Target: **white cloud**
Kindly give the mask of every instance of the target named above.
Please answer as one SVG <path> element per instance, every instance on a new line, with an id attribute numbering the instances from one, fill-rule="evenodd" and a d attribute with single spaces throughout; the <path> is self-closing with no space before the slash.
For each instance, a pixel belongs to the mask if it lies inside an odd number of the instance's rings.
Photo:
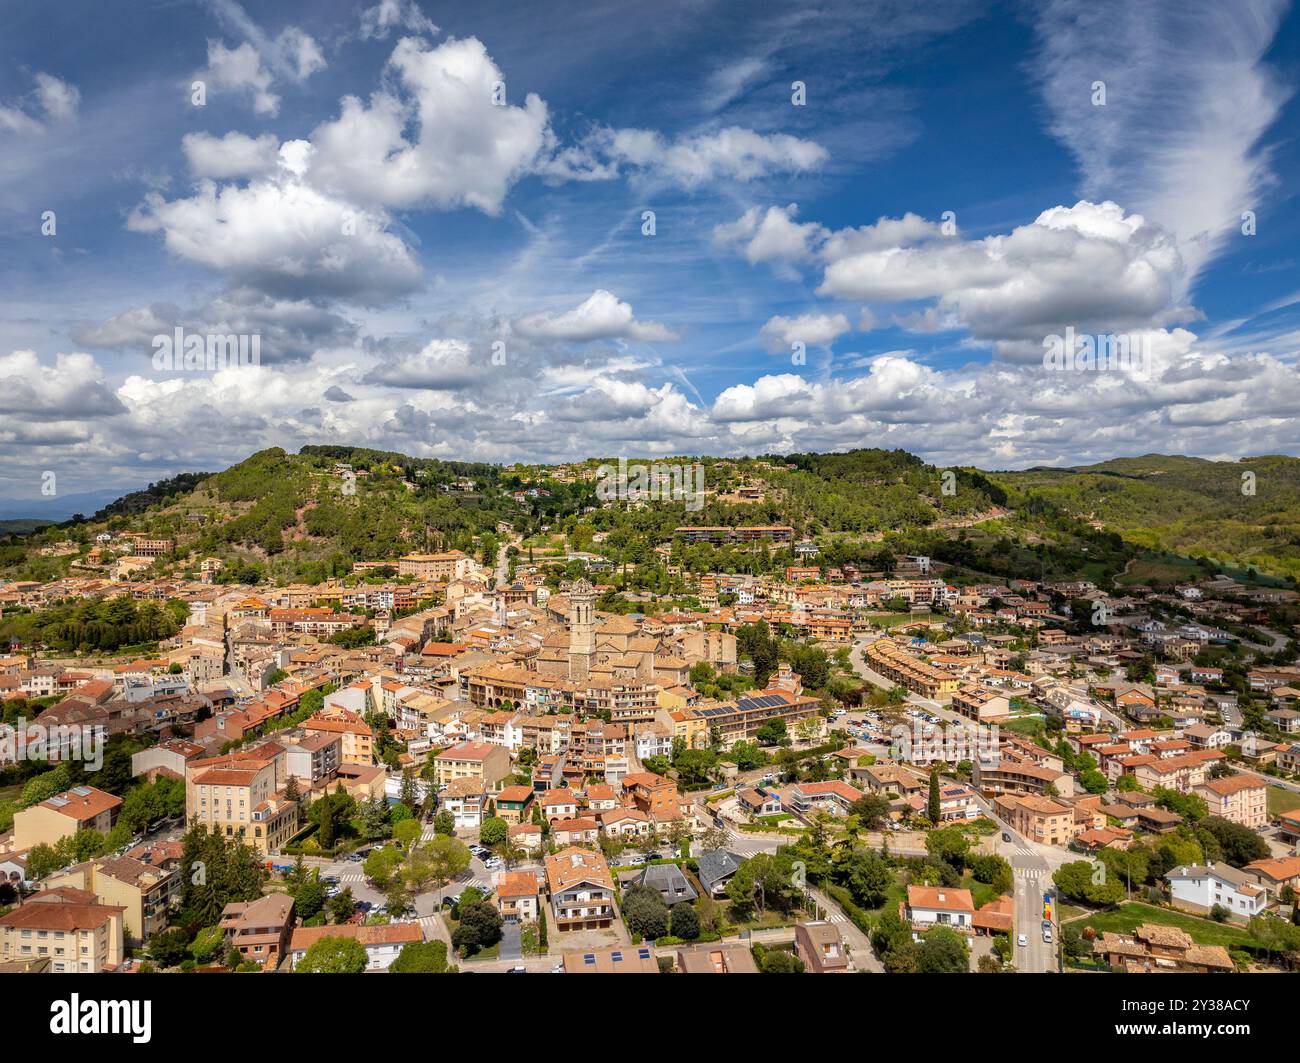
<path id="1" fill-rule="evenodd" d="M 847 317 L 841 313 L 831 314 L 804 314 L 796 317 L 774 316 L 766 322 L 761 331 L 774 349 L 787 348 L 793 343 L 801 342 L 808 346 L 827 347 L 839 336 L 849 331 L 851 327 Z"/>
<path id="2" fill-rule="evenodd" d="M 83 353 L 57 353 L 54 365 L 43 364 L 33 350 L 19 350 L 0 357 L 0 414 L 20 420 L 49 420 L 58 421 L 113 416 L 123 412 L 123 407 L 114 396 L 101 368 L 91 355 Z"/>
<path id="3" fill-rule="evenodd" d="M 413 33 L 432 35 L 438 32 L 438 27 L 423 14 L 415 0 L 381 0 L 378 4 L 362 11 L 360 18 L 360 34 L 363 39 L 386 39 L 394 29 L 403 29 Z"/>
<path id="4" fill-rule="evenodd" d="M 432 49 L 416 38 L 403 38 L 395 48 L 389 61 L 407 94 L 404 98 L 377 91 L 366 104 L 354 97 L 345 97 L 339 118 L 319 125 L 311 136 L 316 149 L 310 179 L 359 201 L 403 208 L 424 206 L 445 209 L 468 206 L 496 214 L 512 184 L 529 171 L 548 140 L 548 115 L 545 103 L 535 94 L 526 94 L 522 106 L 493 104 L 495 87 L 506 80 L 481 43 L 473 38 L 449 40 Z M 410 140 L 404 132 L 409 120 L 418 134 Z"/>
<path id="5" fill-rule="evenodd" d="M 678 337 L 667 326 L 654 322 L 640 322 L 635 320 L 631 306 L 605 289 L 596 291 L 577 307 L 559 314 L 543 313 L 526 316 L 515 323 L 515 330 L 526 337 L 582 342 L 610 339 L 629 339 L 650 342 L 670 341 Z"/>
<path id="6" fill-rule="evenodd" d="M 60 122 L 68 121 L 76 117 L 80 101 L 80 91 L 73 85 L 47 73 L 38 72 L 35 77 L 37 84 L 36 92 L 41 105 L 47 116 L 53 121 Z"/>
<path id="7" fill-rule="evenodd" d="M 477 362 L 469 346 L 462 341 L 438 339 L 430 342 L 417 352 L 404 353 L 385 359 L 364 377 L 365 383 L 378 384 L 405 389 L 456 390 L 473 384 L 487 371 L 491 371 L 490 352 L 479 352 Z"/>
<path id="8" fill-rule="evenodd" d="M 1035 7 L 1041 47 L 1034 68 L 1052 116 L 1051 128 L 1075 157 L 1083 178 L 1083 194 L 1091 199 L 1112 198 L 1127 204 L 1173 234 L 1187 267 L 1184 290 L 1239 228 L 1241 211 L 1260 207 L 1260 195 L 1271 181 L 1268 150 L 1260 150 L 1261 139 L 1278 116 L 1290 92 L 1264 61 L 1289 5 L 1286 0 L 1158 0 L 1136 5 L 1120 0 L 1050 0 Z M 1093 83 L 1105 82 L 1106 105 L 1092 105 Z"/>
<path id="9" fill-rule="evenodd" d="M 281 164 L 276 174 L 254 180 L 244 186 L 220 185 L 210 180 L 201 181 L 192 197 L 168 201 L 153 193 L 129 216 L 128 227 L 136 231 L 162 233 L 169 252 L 226 276 L 233 284 L 250 287 L 279 297 L 332 298 L 361 303 L 382 303 L 417 289 L 422 283 L 420 267 L 402 239 L 388 231 L 389 218 L 382 212 L 359 210 L 346 201 L 324 194 L 302 180 L 303 144 L 294 141 L 281 148 Z"/>
<path id="10" fill-rule="evenodd" d="M 256 113 L 271 116 L 278 115 L 281 97 L 270 91 L 273 79 L 254 46 L 246 41 L 234 48 L 228 48 L 221 40 L 208 40 L 208 67 L 199 77 L 215 88 L 250 95 Z"/>
<path id="11" fill-rule="evenodd" d="M 43 113 L 46 121 L 58 124 L 70 122 L 77 117 L 80 101 L 80 91 L 76 86 L 53 75 L 38 71 L 34 76 L 35 86 L 33 92 L 36 104 Z M 47 130 L 47 124 L 30 113 L 31 103 L 20 101 L 7 105 L 0 104 L 0 133 L 11 133 L 19 135 L 35 135 Z"/>
<path id="12" fill-rule="evenodd" d="M 666 178 L 689 190 L 720 179 L 749 181 L 775 173 L 800 173 L 817 169 L 829 158 L 828 152 L 819 144 L 787 134 L 761 134 L 751 129 L 733 126 L 716 131 L 684 136 L 672 141 L 652 129 L 603 129 L 592 137 L 592 150 L 619 165 Z"/>
<path id="13" fill-rule="evenodd" d="M 742 248 L 745 259 L 752 264 L 763 262 L 799 262 L 813 259 L 816 247 L 826 239 L 827 229 L 816 223 L 798 223 L 793 220 L 798 208 L 795 203 L 785 207 L 771 206 L 762 214 L 757 207 L 750 208 L 735 222 L 718 224 L 713 231 L 713 239 L 716 246 Z"/>
<path id="14" fill-rule="evenodd" d="M 255 138 L 235 131 L 218 138 L 202 132 L 186 134 L 182 140 L 182 148 L 194 177 L 219 179 L 263 175 L 274 171 L 278 163 L 279 143 L 273 134 L 264 134 Z"/>

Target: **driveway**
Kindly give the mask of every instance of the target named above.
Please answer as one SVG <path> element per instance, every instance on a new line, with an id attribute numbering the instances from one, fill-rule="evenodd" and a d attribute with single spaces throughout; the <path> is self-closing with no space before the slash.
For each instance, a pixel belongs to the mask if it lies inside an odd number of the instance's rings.
<path id="1" fill-rule="evenodd" d="M 502 938 L 500 943 L 499 958 L 503 960 L 516 960 L 522 957 L 521 939 L 521 925 L 517 922 L 505 922 L 502 927 Z"/>

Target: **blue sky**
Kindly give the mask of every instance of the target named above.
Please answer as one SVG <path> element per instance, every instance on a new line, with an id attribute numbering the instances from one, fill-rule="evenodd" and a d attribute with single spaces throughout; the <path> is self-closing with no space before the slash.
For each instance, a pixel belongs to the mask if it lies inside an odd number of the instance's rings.
<path id="1" fill-rule="evenodd" d="M 717 4 L 456 5 L 400 0 L 249 4 L 211 2 L 5 4 L 0 69 L 0 499 L 39 501 L 42 471 L 55 471 L 61 496 L 129 488 L 182 470 L 223 468 L 262 446 L 344 441 L 428 456 L 499 461 L 903 446 L 940 465 L 1069 465 L 1152 451 L 1230 458 L 1265 452 L 1298 453 L 1297 84 L 1300 18 L 1281 0 L 1150 2 Z M 155 368 L 153 339 L 181 327 L 188 335 L 259 335 L 262 364 L 202 372 Z M 1061 371 L 1043 366 L 1044 340 L 1069 328 L 1086 335 L 1128 334 L 1146 355 L 1142 372 Z"/>

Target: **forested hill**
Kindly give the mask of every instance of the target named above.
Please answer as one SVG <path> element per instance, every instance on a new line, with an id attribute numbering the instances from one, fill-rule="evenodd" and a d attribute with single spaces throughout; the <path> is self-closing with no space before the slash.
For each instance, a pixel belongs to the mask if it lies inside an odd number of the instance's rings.
<path id="1" fill-rule="evenodd" d="M 1005 487 L 1013 497 L 1032 493 L 1081 519 L 1101 522 L 1133 543 L 1284 575 L 1300 576 L 1300 459 L 1276 454 L 1245 458 L 1235 462 L 1157 455 L 1149 455 L 1066 469 L 1035 469 L 1022 472 L 988 474 L 989 478 Z"/>
<path id="2" fill-rule="evenodd" d="M 46 579 L 84 568 L 99 532 L 130 531 L 175 541 L 177 551 L 156 563 L 153 573 L 192 576 L 205 556 L 225 561 L 222 579 L 254 582 L 264 579 L 314 581 L 347 574 L 355 561 L 392 559 L 414 550 L 461 549 L 486 558 L 494 555 L 505 524 L 524 539 L 524 552 L 562 559 L 569 550 L 599 551 L 625 571 L 663 564 L 654 548 L 673 541 L 679 525 L 790 524 L 797 538 L 817 541 L 824 562 L 886 567 L 897 553 L 925 553 L 978 574 L 1110 577 L 1120 572 L 1141 546 L 1175 550 L 1285 574 L 1300 566 L 1300 460 L 1272 456 L 1234 463 L 1151 456 L 1074 469 L 997 473 L 935 467 L 904 451 L 872 449 L 737 459 L 657 458 L 660 464 L 700 462 L 706 491 L 701 508 L 680 501 L 602 508 L 596 489 L 599 467 L 618 458 L 594 458 L 558 466 L 440 461 L 350 446 L 307 446 L 295 455 L 273 447 L 219 473 L 186 473 L 125 496 L 91 517 L 0 539 L 0 577 Z M 759 559 L 747 548 L 676 545 L 673 556 L 689 570 L 764 570 L 794 561 L 788 549 L 765 551 Z M 1242 472 L 1253 472 L 1253 494 L 1243 494 Z"/>

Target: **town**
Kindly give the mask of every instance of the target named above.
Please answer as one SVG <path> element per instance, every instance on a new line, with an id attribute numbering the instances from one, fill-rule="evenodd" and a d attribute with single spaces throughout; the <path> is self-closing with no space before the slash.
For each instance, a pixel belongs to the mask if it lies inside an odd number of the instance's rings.
<path id="1" fill-rule="evenodd" d="M 5 736 L 0 815 L 0 969 L 19 972 L 834 973 L 1252 973 L 1300 967 L 1300 678 L 1297 592 L 1288 585 L 1191 565 L 1180 580 L 993 577 L 935 556 L 878 551 L 866 565 L 828 560 L 826 537 L 801 538 L 792 524 L 670 524 L 643 563 L 672 584 L 658 591 L 633 578 L 601 523 L 647 503 L 617 494 L 552 523 L 502 521 L 459 547 L 354 561 L 347 572 L 310 583 L 265 579 L 234 558 L 195 554 L 204 523 L 178 519 L 171 539 L 126 515 L 44 534 L 37 558 L 61 562 L 62 576 L 0 581 L 0 682 Z M 592 480 L 592 464 L 532 473 L 511 498 L 522 510 L 561 484 Z M 362 507 L 385 505 L 357 469 L 339 461 L 325 478 Z M 752 481 L 724 489 L 722 503 L 744 508 L 764 490 Z M 720 568 L 689 563 L 701 549 L 726 551 Z"/>

